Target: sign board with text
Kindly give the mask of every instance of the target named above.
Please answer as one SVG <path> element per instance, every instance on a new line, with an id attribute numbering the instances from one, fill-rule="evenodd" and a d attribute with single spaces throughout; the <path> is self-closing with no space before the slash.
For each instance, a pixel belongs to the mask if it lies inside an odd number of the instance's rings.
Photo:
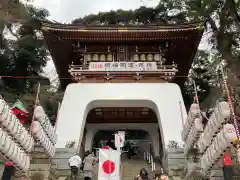
<path id="1" fill-rule="evenodd" d="M 89 70 L 92 71 L 158 71 L 156 62 L 90 62 L 89 66 Z"/>

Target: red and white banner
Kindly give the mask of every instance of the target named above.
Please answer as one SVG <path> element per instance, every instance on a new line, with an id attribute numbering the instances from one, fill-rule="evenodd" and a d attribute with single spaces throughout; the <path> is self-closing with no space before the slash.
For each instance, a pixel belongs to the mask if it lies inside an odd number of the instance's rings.
<path id="1" fill-rule="evenodd" d="M 98 176 L 98 180 L 120 180 L 120 158 L 121 152 L 109 149 L 99 149 L 99 161 Z"/>
<path id="2" fill-rule="evenodd" d="M 89 66 L 89 70 L 92 71 L 158 71 L 158 70 L 156 62 L 90 62 Z"/>
<path id="3" fill-rule="evenodd" d="M 123 131 L 117 131 L 119 132 L 115 134 L 115 147 L 118 149 L 122 148 L 123 146 L 124 148 L 125 136 L 125 132 Z"/>

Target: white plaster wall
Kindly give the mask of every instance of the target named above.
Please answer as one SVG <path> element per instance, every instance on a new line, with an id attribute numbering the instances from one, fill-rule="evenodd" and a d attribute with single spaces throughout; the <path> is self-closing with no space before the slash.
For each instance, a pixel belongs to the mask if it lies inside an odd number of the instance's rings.
<path id="1" fill-rule="evenodd" d="M 57 130 L 58 139 L 56 147 L 64 147 L 67 141 L 72 140 L 81 141 L 87 115 L 92 108 L 99 107 L 148 107 L 154 110 L 158 118 L 162 138 L 163 146 L 168 143 L 169 140 L 173 140 L 181 142 L 182 119 L 180 109 L 179 102 L 181 102 L 183 111 L 184 120 L 187 115 L 180 89 L 178 85 L 170 83 L 98 83 L 76 83 L 68 85 L 67 89 L 66 89 L 59 115 Z"/>

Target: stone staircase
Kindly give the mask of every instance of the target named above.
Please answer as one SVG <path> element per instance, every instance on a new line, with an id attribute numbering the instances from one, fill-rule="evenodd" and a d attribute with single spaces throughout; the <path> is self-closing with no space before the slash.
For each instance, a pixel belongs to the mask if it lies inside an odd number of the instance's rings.
<path id="1" fill-rule="evenodd" d="M 62 180 L 69 179 L 70 171 L 68 165 L 68 161 L 71 156 L 75 154 L 76 149 L 72 148 L 57 148 L 55 155 L 51 160 L 46 157 L 43 153 L 37 153 L 33 155 L 34 159 L 33 158 L 30 171 L 27 176 L 31 176 L 34 173 L 39 173 L 44 174 L 44 179 L 53 180 Z M 121 159 L 121 163 L 122 167 L 121 168 L 122 180 L 133 180 L 136 175 L 138 175 L 141 168 L 145 168 L 149 173 L 149 179 L 153 179 L 154 174 L 151 171 L 151 166 L 148 162 L 143 160 L 143 157 L 137 157 L 131 160 L 129 160 L 123 155 Z M 182 153 L 178 152 L 170 152 L 168 156 L 169 172 L 172 178 L 169 179 L 180 180 L 179 177 L 186 161 L 187 160 L 182 157 Z M 94 168 L 94 173 L 93 180 L 97 180 L 97 175 L 98 167 L 96 164 Z M 15 180 L 21 180 L 21 173 L 16 173 Z M 83 174 L 79 173 L 78 180 L 83 180 Z M 159 170 L 160 168 L 160 164 L 156 163 L 156 169 Z M 169 170 L 173 169 L 174 171 Z"/>
<path id="2" fill-rule="evenodd" d="M 149 175 L 150 180 L 151 179 L 153 178 L 153 174 L 151 172 L 151 168 L 150 163 L 149 165 L 146 161 L 139 159 L 135 159 L 131 160 L 123 160 L 122 163 L 122 180 L 133 180 L 139 173 L 142 168 L 144 168 L 148 171 Z"/>
<path id="3" fill-rule="evenodd" d="M 136 175 L 138 175 L 141 168 L 145 168 L 149 173 L 150 174 L 150 178 L 152 178 L 151 167 L 147 162 L 142 159 L 136 158 L 129 160 L 123 156 L 121 162 L 122 167 L 121 168 L 122 180 L 133 180 Z M 59 180 L 62 180 L 69 179 L 70 171 L 68 166 L 68 162 L 69 158 L 77 151 L 74 149 L 69 149 L 63 148 L 65 149 L 58 149 L 56 152 L 55 156 L 52 161 L 53 161 L 53 163 L 57 164 L 57 174 L 59 178 Z M 93 180 L 97 179 L 98 166 L 97 163 L 94 167 L 94 169 Z M 83 180 L 83 174 L 81 173 L 79 173 L 78 180 Z"/>

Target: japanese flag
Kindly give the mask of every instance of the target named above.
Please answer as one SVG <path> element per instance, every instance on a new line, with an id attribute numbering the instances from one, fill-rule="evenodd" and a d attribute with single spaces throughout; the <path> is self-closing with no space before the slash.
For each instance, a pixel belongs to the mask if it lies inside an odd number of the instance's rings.
<path id="1" fill-rule="evenodd" d="M 125 132 L 123 131 L 118 131 L 117 135 L 116 133 L 115 136 L 115 146 L 117 149 L 121 147 L 124 147 L 125 137 Z"/>
<path id="2" fill-rule="evenodd" d="M 99 149 L 99 161 L 98 176 L 98 180 L 120 180 L 120 158 L 121 152 L 109 149 Z"/>

